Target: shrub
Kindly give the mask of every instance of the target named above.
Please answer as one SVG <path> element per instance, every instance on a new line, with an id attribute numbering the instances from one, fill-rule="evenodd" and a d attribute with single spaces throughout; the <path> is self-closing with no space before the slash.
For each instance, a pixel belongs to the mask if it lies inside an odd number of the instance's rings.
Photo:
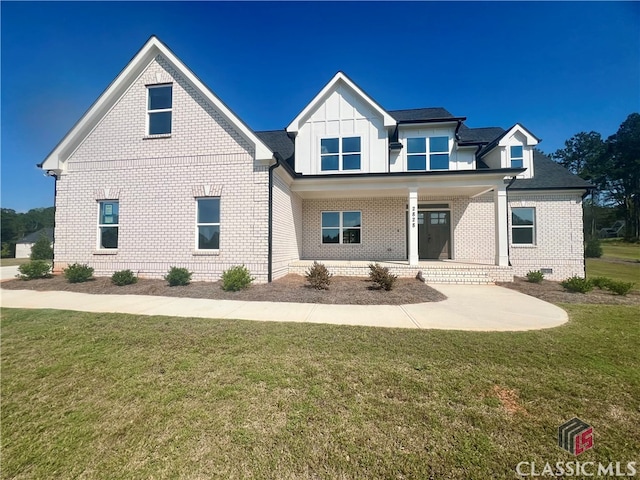
<path id="1" fill-rule="evenodd" d="M 633 287 L 635 283 L 627 282 L 610 280 L 606 286 L 607 289 L 618 295 L 625 296 Z"/>
<path id="2" fill-rule="evenodd" d="M 241 266 L 234 266 L 222 273 L 222 289 L 226 291 L 238 291 L 247 288 L 254 279 L 250 274 L 249 270 L 243 265 Z"/>
<path id="3" fill-rule="evenodd" d="M 14 254 L 12 250 L 11 246 L 12 245 L 7 242 L 5 242 L 1 244 L 0 257 L 3 258 L 13 258 Z"/>
<path id="4" fill-rule="evenodd" d="M 37 240 L 32 247 L 30 256 L 31 260 L 49 260 L 53 259 L 53 249 L 51 248 L 51 244 L 49 240 L 45 235 L 41 235 Z"/>
<path id="5" fill-rule="evenodd" d="M 374 264 L 369 264 L 369 268 L 370 270 L 369 275 L 370 279 L 380 287 L 387 291 L 392 290 L 395 282 L 397 280 L 397 276 L 390 273 L 388 268 L 380 266 L 380 265 L 376 263 Z"/>
<path id="6" fill-rule="evenodd" d="M 533 283 L 540 283 L 544 278 L 544 274 L 539 270 L 537 271 L 530 271 L 526 274 L 527 280 L 528 282 Z"/>
<path id="7" fill-rule="evenodd" d="M 577 276 L 573 276 L 561 282 L 561 285 L 567 290 L 571 292 L 578 293 L 586 293 L 592 290 L 593 286 L 591 280 Z"/>
<path id="8" fill-rule="evenodd" d="M 41 278 L 51 278 L 51 265 L 47 262 L 43 260 L 35 260 L 30 262 L 22 264 L 17 268 L 20 273 L 19 278 L 23 280 L 29 280 Z"/>
<path id="9" fill-rule="evenodd" d="M 134 273 L 130 270 L 122 270 L 120 271 L 116 271 L 111 277 L 112 283 L 118 286 L 123 286 L 133 284 L 137 282 L 137 278 Z"/>
<path id="10" fill-rule="evenodd" d="M 585 252 L 585 258 L 598 258 L 602 256 L 603 252 L 599 237 L 593 237 L 586 243 Z"/>
<path id="11" fill-rule="evenodd" d="M 329 272 L 325 265 L 314 261 L 313 265 L 309 269 L 306 273 L 305 276 L 310 285 L 314 288 L 319 290 L 328 289 L 333 275 Z"/>
<path id="12" fill-rule="evenodd" d="M 171 267 L 168 273 L 164 278 L 169 284 L 169 286 L 181 286 L 188 285 L 190 282 L 192 274 L 188 269 L 179 267 Z"/>
<path id="13" fill-rule="evenodd" d="M 596 287 L 600 289 L 604 289 L 608 288 L 608 286 L 612 281 L 612 280 L 606 277 L 595 277 L 591 279 L 591 281 L 594 287 Z"/>
<path id="14" fill-rule="evenodd" d="M 71 283 L 80 283 L 85 282 L 91 279 L 94 272 L 94 269 L 85 264 L 74 263 L 62 271 L 66 279 Z"/>

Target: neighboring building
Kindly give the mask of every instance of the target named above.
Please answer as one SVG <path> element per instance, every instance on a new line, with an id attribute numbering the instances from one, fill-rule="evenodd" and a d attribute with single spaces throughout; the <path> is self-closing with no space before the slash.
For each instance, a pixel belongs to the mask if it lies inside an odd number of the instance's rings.
<path id="1" fill-rule="evenodd" d="M 231 265 L 245 264 L 258 281 L 268 281 L 292 272 L 303 273 L 312 260 L 321 260 L 337 274 L 367 275 L 367 261 L 388 262 L 393 272 L 410 277 L 422 269 L 427 280 L 465 282 L 509 280 L 530 270 L 545 269 L 547 278 L 558 279 L 583 274 L 582 198 L 591 186 L 534 149 L 540 140 L 519 123 L 510 128 L 468 128 L 465 119 L 438 108 L 387 111 L 339 71 L 284 130 L 253 132 L 159 40 L 153 36 L 42 163 L 40 167 L 56 178 L 56 271 L 73 262 L 89 263 L 100 276 L 126 268 L 148 277 L 162 277 L 171 266 L 183 266 L 194 272 L 194 280 L 215 280 Z"/>
<path id="2" fill-rule="evenodd" d="M 49 227 L 50 228 L 44 228 L 28 235 L 27 235 L 16 243 L 15 258 L 30 258 L 31 252 L 32 247 L 41 236 L 45 236 L 49 239 L 52 246 L 53 246 L 54 233 L 54 229 Z"/>

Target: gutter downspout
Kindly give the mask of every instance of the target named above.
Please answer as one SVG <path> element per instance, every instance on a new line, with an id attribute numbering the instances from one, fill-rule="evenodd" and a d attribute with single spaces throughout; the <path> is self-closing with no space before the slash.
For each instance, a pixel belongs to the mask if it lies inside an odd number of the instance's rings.
<path id="1" fill-rule="evenodd" d="M 509 223 L 509 189 L 513 183 L 514 183 L 517 178 L 516 176 L 513 176 L 510 181 L 505 190 L 506 195 L 507 207 L 507 226 Z M 508 240 L 507 244 L 507 248 L 508 266 L 512 266 L 510 259 L 510 243 Z M 507 234 L 509 238 L 509 229 L 507 233 Z"/>
<path id="2" fill-rule="evenodd" d="M 268 174 L 268 251 L 268 267 L 267 278 L 268 284 L 272 282 L 273 243 L 273 173 L 274 169 L 280 166 L 280 159 L 278 154 L 274 152 L 275 163 L 269 167 Z"/>

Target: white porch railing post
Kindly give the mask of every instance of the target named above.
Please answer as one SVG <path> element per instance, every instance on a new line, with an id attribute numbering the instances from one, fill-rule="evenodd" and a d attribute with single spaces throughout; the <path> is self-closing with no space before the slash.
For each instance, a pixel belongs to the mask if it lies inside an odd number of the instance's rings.
<path id="1" fill-rule="evenodd" d="M 409 217 L 408 228 L 409 229 L 408 236 L 409 239 L 408 244 L 408 254 L 409 264 L 417 266 L 419 262 L 418 247 L 418 193 L 417 188 L 409 188 L 408 207 L 408 213 Z"/>
<path id="2" fill-rule="evenodd" d="M 500 184 L 494 190 L 495 229 L 495 235 L 496 253 L 495 264 L 499 266 L 508 266 L 508 243 L 507 204 L 507 200 L 506 185 Z"/>

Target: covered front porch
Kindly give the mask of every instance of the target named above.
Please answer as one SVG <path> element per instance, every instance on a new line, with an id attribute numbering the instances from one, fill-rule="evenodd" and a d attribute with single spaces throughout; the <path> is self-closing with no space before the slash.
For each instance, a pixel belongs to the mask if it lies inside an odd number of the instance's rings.
<path id="1" fill-rule="evenodd" d="M 463 277 L 462 270 L 468 271 L 469 283 L 484 283 L 509 277 L 507 202 L 505 171 L 483 171 L 432 172 L 428 174 L 393 174 L 360 176 L 346 175 L 318 176 L 295 179 L 290 189 L 302 199 L 302 246 L 299 258 L 289 264 L 289 270 L 301 273 L 315 260 L 332 265 L 338 274 L 367 275 L 369 262 L 383 263 L 400 276 L 415 276 L 419 270 L 436 281 Z"/>
<path id="2" fill-rule="evenodd" d="M 435 284 L 486 284 L 513 281 L 513 272 L 510 266 L 485 265 L 481 264 L 455 262 L 450 260 L 438 261 L 420 261 L 415 265 L 411 265 L 406 261 L 379 261 L 317 260 L 325 265 L 331 274 L 338 276 L 348 276 L 367 277 L 369 273 L 369 264 L 378 263 L 384 267 L 389 268 L 390 272 L 402 278 L 415 278 L 420 271 L 426 283 Z M 300 260 L 289 263 L 289 273 L 304 275 L 313 264 L 315 260 Z"/>

